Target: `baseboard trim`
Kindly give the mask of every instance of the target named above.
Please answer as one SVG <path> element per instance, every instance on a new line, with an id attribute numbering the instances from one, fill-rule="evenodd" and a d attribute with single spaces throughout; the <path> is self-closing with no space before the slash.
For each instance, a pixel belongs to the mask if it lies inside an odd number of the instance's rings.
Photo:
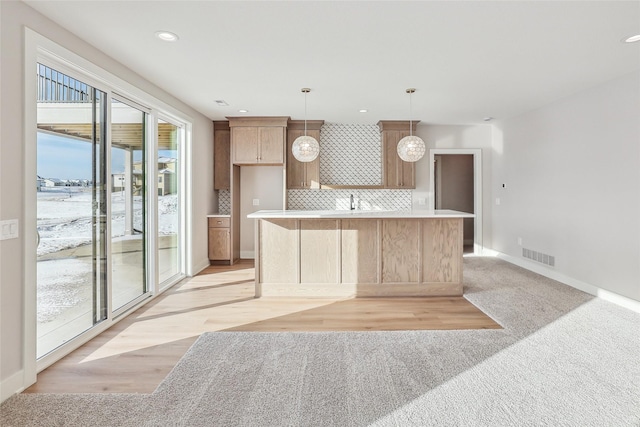
<path id="1" fill-rule="evenodd" d="M 519 258 L 489 249 L 484 248 L 483 255 L 494 256 L 513 264 L 580 290 L 638 313 L 640 313 L 640 302 L 616 293 L 601 288 L 596 286 L 565 275 L 547 267 Z"/>
<path id="2" fill-rule="evenodd" d="M 20 370 L 14 374 L 4 380 L 0 381 L 0 404 L 6 400 L 15 394 L 22 392 L 24 389 L 24 371 Z"/>
<path id="3" fill-rule="evenodd" d="M 196 276 L 197 275 L 205 269 L 210 266 L 210 263 L 208 259 L 206 259 L 194 266 L 193 267 L 193 272 L 192 276 Z"/>

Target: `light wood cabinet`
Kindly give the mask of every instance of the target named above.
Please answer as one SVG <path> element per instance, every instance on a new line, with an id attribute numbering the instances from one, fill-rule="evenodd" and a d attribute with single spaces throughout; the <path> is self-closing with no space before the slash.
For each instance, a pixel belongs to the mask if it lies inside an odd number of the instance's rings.
<path id="1" fill-rule="evenodd" d="M 230 190 L 230 130 L 228 121 L 214 121 L 214 190 Z"/>
<path id="2" fill-rule="evenodd" d="M 210 217 L 208 220 L 208 245 L 209 261 L 226 261 L 231 262 L 231 243 L 230 222 L 230 218 L 226 217 Z"/>
<path id="3" fill-rule="evenodd" d="M 287 189 L 301 189 L 320 188 L 320 177 L 319 166 L 320 162 L 319 157 L 311 162 L 300 162 L 292 155 L 292 146 L 294 141 L 299 137 L 304 135 L 304 120 L 292 120 L 288 122 L 287 137 Z M 320 129 L 324 122 L 323 120 L 315 120 L 311 121 L 307 120 L 307 135 L 315 138 L 319 143 L 320 139 Z"/>
<path id="4" fill-rule="evenodd" d="M 415 182 L 415 163 L 402 161 L 397 153 L 397 144 L 403 138 L 410 135 L 409 126 L 409 121 L 379 121 L 378 125 L 381 131 L 382 145 L 382 151 L 383 187 L 390 189 L 414 189 L 416 185 Z M 415 132 L 415 127 L 418 121 L 413 121 L 413 127 L 412 132 Z"/>
<path id="5" fill-rule="evenodd" d="M 463 217 L 451 218 L 433 216 L 421 218 L 383 218 L 355 217 L 334 219 L 322 218 L 260 218 L 257 225 L 255 266 L 256 270 L 256 296 L 366 297 L 459 296 L 463 295 Z"/>
<path id="6" fill-rule="evenodd" d="M 232 163 L 238 165 L 283 165 L 288 117 L 229 117 Z"/>

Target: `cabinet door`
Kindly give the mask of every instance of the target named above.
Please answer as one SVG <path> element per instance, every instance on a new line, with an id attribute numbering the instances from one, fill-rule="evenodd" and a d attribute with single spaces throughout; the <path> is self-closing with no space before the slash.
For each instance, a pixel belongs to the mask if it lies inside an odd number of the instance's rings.
<path id="1" fill-rule="evenodd" d="M 384 184 L 385 188 L 400 188 L 400 178 L 398 175 L 398 171 L 400 159 L 397 154 L 397 143 L 401 137 L 399 136 L 401 131 L 385 131 L 383 134 L 384 158 Z"/>
<path id="2" fill-rule="evenodd" d="M 285 136 L 283 127 L 257 127 L 259 145 L 258 146 L 258 163 L 271 164 L 284 164 L 284 141 Z"/>
<path id="3" fill-rule="evenodd" d="M 232 148 L 233 164 L 256 164 L 258 161 L 258 127 L 234 127 L 231 129 L 232 135 L 231 139 L 232 143 Z"/>
<path id="4" fill-rule="evenodd" d="M 293 155 L 292 150 L 292 145 L 296 138 L 300 137 L 304 134 L 303 130 L 292 129 L 287 132 L 288 134 L 287 138 L 288 142 L 287 147 L 287 189 L 296 189 L 305 188 L 305 165 L 303 162 L 299 162 Z"/>
<path id="5" fill-rule="evenodd" d="M 216 130 L 214 133 L 214 189 L 219 190 L 221 189 L 226 190 L 230 189 L 230 130 Z"/>
<path id="6" fill-rule="evenodd" d="M 409 189 L 415 189 L 415 163 L 411 162 L 405 162 L 398 158 L 400 164 L 402 169 L 401 172 L 401 187 Z"/>
<path id="7" fill-rule="evenodd" d="M 384 160 L 384 188 L 415 188 L 415 167 L 413 163 L 402 161 L 397 153 L 397 145 L 401 138 L 409 135 L 409 131 L 402 131 L 391 130 L 383 132 Z"/>
<path id="8" fill-rule="evenodd" d="M 209 260 L 230 260 L 230 228 L 215 228 L 211 227 L 209 230 Z"/>

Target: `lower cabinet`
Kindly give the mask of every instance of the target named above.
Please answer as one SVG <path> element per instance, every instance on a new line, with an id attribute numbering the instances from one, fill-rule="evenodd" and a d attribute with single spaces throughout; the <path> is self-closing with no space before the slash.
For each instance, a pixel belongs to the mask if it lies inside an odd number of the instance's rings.
<path id="1" fill-rule="evenodd" d="M 210 217 L 208 220 L 208 252 L 210 261 L 231 261 L 231 250 L 230 227 L 230 218 L 226 217 Z"/>

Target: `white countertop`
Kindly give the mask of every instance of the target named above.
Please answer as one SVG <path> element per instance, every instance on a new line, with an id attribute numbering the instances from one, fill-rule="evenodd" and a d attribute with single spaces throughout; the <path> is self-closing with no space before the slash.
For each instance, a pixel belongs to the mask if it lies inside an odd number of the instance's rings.
<path id="1" fill-rule="evenodd" d="M 474 218 L 474 214 L 451 210 L 423 210 L 401 211 L 351 210 L 275 210 L 261 210 L 248 215 L 247 218 L 264 219 L 280 219 L 287 218 L 291 219 L 306 218 L 326 218 L 330 219 L 351 218 L 360 218 L 381 219 L 388 218 L 392 219 L 399 218 Z"/>
<path id="2" fill-rule="evenodd" d="M 209 218 L 222 217 L 226 217 L 226 218 L 230 217 L 230 214 L 210 214 L 206 216 Z"/>

